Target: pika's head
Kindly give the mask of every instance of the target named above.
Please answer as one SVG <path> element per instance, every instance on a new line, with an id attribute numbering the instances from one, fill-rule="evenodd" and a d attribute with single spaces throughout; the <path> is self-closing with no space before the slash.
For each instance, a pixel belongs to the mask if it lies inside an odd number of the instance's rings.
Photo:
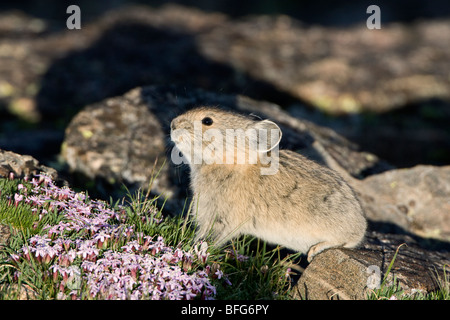
<path id="1" fill-rule="evenodd" d="M 206 164 L 255 164 L 259 163 L 261 155 L 265 155 L 277 147 L 281 139 L 281 130 L 274 122 L 267 120 L 261 120 L 228 111 L 210 107 L 201 107 L 187 112 L 173 119 L 171 123 L 171 139 L 182 153 L 186 162 L 199 165 Z"/>

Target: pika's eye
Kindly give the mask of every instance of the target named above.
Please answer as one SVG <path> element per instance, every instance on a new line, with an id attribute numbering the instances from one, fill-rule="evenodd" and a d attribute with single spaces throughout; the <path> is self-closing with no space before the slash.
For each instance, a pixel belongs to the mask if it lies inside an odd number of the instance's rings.
<path id="1" fill-rule="evenodd" d="M 206 117 L 202 119 L 202 124 L 208 126 L 209 126 L 213 124 L 213 120 L 210 117 Z"/>

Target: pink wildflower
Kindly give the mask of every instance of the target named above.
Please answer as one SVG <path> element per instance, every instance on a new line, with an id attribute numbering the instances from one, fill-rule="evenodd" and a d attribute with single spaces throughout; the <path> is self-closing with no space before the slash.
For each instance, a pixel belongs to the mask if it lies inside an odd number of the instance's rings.
<path id="1" fill-rule="evenodd" d="M 201 242 L 199 245 L 195 246 L 194 247 L 194 251 L 196 254 L 198 259 L 201 263 L 205 264 L 210 254 L 208 253 L 207 252 L 208 246 L 207 242 Z"/>
<path id="2" fill-rule="evenodd" d="M 17 207 L 19 202 L 21 202 L 22 201 L 24 197 L 23 195 L 18 195 L 20 194 L 15 193 L 14 198 L 15 202 L 15 206 Z"/>
<path id="3" fill-rule="evenodd" d="M 223 273 L 219 268 L 214 274 L 216 275 L 218 279 L 221 279 L 223 277 Z"/>
<path id="4" fill-rule="evenodd" d="M 127 252 L 130 252 L 139 251 L 141 246 L 139 244 L 136 240 L 132 241 L 129 241 L 127 245 L 120 247 L 123 249 Z"/>

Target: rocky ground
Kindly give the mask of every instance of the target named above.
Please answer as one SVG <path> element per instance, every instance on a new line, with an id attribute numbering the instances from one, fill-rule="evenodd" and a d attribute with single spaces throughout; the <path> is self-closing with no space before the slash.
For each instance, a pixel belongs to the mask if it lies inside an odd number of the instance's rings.
<path id="1" fill-rule="evenodd" d="M 165 163 L 152 187 L 155 194 L 164 193 L 169 199 L 165 208 L 171 215 L 179 212 L 188 194 L 187 167 L 173 167 L 170 161 L 169 122 L 176 115 L 197 105 L 214 105 L 248 114 L 253 113 L 277 122 L 283 131 L 282 147 L 297 151 L 341 172 L 358 193 L 370 223 L 367 240 L 359 250 L 329 250 L 317 256 L 305 270 L 297 285 L 296 295 L 306 298 L 364 298 L 373 265 L 384 274 L 399 244 L 406 243 L 399 251 L 392 273 L 407 292 L 436 290 L 443 273 L 443 266 L 450 263 L 450 104 L 450 46 L 450 19 L 428 20 L 407 24 L 391 24 L 375 31 L 366 29 L 364 24 L 344 28 L 309 26 L 287 16 L 257 16 L 234 19 L 220 13 L 209 13 L 177 6 L 159 8 L 135 7 L 113 11 L 84 26 L 81 30 L 50 32 L 43 21 L 17 12 L 0 13 L 0 33 L 0 148 L 16 152 L 0 151 L 0 176 L 7 176 L 11 172 L 20 177 L 43 169 L 81 188 L 91 186 L 100 197 L 123 196 L 122 182 L 132 189 L 146 187 L 152 174 Z"/>

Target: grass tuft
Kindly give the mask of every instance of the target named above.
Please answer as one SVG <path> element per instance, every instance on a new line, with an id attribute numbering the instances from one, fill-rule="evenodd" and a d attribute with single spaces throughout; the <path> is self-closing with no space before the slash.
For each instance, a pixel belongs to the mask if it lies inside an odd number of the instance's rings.
<path id="1" fill-rule="evenodd" d="M 445 264 L 443 267 L 443 278 L 436 277 L 436 280 L 439 286 L 439 290 L 427 293 L 417 292 L 407 294 L 401 286 L 395 275 L 391 281 L 387 281 L 399 251 L 402 246 L 407 245 L 404 243 L 397 247 L 396 251 L 391 261 L 380 285 L 379 289 L 370 291 L 367 300 L 450 300 L 450 278 L 447 274 Z"/>

